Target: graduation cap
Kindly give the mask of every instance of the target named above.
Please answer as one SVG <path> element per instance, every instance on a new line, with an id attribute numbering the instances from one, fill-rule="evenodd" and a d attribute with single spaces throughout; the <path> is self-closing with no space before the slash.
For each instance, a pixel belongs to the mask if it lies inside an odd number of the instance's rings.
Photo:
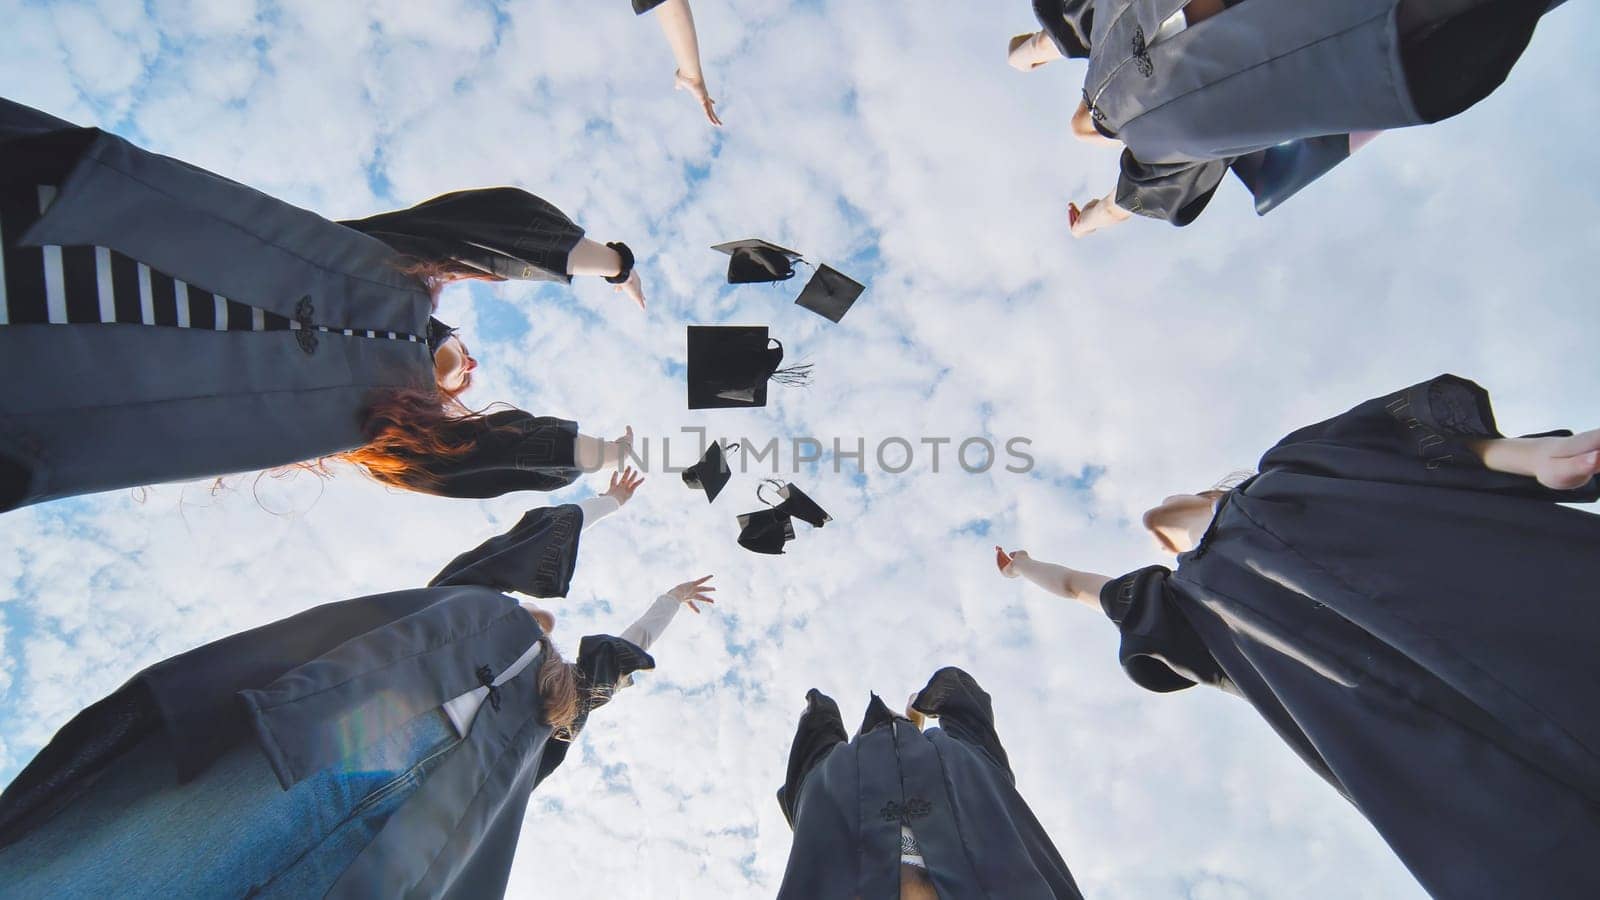
<path id="1" fill-rule="evenodd" d="M 849 310 L 865 289 L 862 284 L 824 264 L 819 266 L 797 299 L 796 304 L 818 314 L 837 324 Z"/>
<path id="2" fill-rule="evenodd" d="M 736 517 L 741 529 L 738 541 L 739 545 L 752 552 L 769 555 L 782 555 L 786 544 L 796 538 L 791 516 L 773 508 L 745 514 Z"/>
<path id="3" fill-rule="evenodd" d="M 725 448 L 719 443 L 712 443 L 698 463 L 687 468 L 682 474 L 683 481 L 691 488 L 704 490 L 709 502 L 713 502 L 731 479 L 731 473 L 725 459 Z M 727 449 L 737 449 L 740 445 L 736 443 L 731 445 Z"/>
<path id="4" fill-rule="evenodd" d="M 771 283 L 788 280 L 795 275 L 794 263 L 802 259 L 801 254 L 760 239 L 746 239 L 715 245 L 712 249 L 729 255 L 728 282 L 732 284 L 761 283 Z"/>
<path id="5" fill-rule="evenodd" d="M 768 509 L 736 517 L 741 529 L 738 544 L 753 552 L 771 555 L 783 555 L 785 545 L 796 538 L 793 520 L 798 519 L 820 529 L 833 518 L 794 484 L 768 479 L 757 488 L 757 498 L 768 503 L 761 489 L 775 485 L 781 502 L 769 505 Z"/>
<path id="6" fill-rule="evenodd" d="M 768 478 L 757 490 L 758 496 L 765 502 L 765 498 L 760 496 L 761 488 L 776 484 L 781 502 L 775 505 L 769 504 L 774 510 L 805 522 L 813 527 L 821 528 L 833 518 L 812 499 L 792 483 L 784 483 Z"/>
<path id="7" fill-rule="evenodd" d="M 689 409 L 765 407 L 768 381 L 775 380 L 782 384 L 805 385 L 810 381 L 810 364 L 782 368 L 783 344 L 769 337 L 767 326 L 721 326 L 689 325 L 687 331 L 687 397 Z"/>
<path id="8" fill-rule="evenodd" d="M 730 284 L 769 283 L 789 280 L 795 273 L 794 264 L 803 260 L 801 254 L 761 239 L 746 239 L 715 245 L 712 249 L 729 255 L 728 280 Z M 797 299 L 797 304 L 835 323 L 839 322 L 865 290 L 864 285 L 826 265 L 819 265 Z"/>

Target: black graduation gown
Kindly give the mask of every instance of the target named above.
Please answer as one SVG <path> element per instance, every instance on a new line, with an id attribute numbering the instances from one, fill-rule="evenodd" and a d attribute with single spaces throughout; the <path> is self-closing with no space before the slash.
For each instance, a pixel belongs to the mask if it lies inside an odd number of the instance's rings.
<path id="1" fill-rule="evenodd" d="M 950 666 L 936 672 L 918 696 L 916 709 L 939 719 L 940 727 L 923 731 L 891 713 L 874 694 L 857 737 L 848 740 L 836 702 L 814 689 L 809 692 L 790 753 L 787 778 L 777 797 L 795 836 L 778 900 L 894 900 L 900 896 L 900 826 L 912 828 L 939 896 L 953 900 L 982 897 L 1012 900 L 1082 900 L 1067 866 L 1016 789 L 1008 758 L 995 732 L 991 699 L 968 673 Z"/>
<path id="2" fill-rule="evenodd" d="M 74 125 L 0 98 L 0 191 L 59 184 L 55 201 L 22 233 L 3 236 L 7 296 L 44 289 L 24 278 L 26 265 L 43 267 L 41 246 L 106 250 L 194 288 L 287 320 L 335 329 L 307 339 L 310 329 L 243 331 L 164 325 L 39 323 L 0 324 L 0 455 L 0 511 L 85 493 L 273 468 L 352 449 L 365 443 L 364 417 L 373 400 L 388 390 L 433 388 L 433 364 L 425 342 L 367 337 L 364 332 L 426 335 L 432 300 L 422 283 L 398 270 L 396 249 L 434 261 L 484 267 L 507 278 L 552 277 L 535 264 L 553 264 L 560 241 L 577 241 L 572 224 L 537 197 L 507 188 L 453 194 L 409 210 L 360 221 L 384 226 L 379 240 L 182 162 L 143 150 L 114 135 Z M 483 497 L 514 490 L 550 490 L 573 482 L 574 423 L 519 414 L 466 458 L 427 465 L 434 479 L 415 488 L 449 496 Z"/>
<path id="3" fill-rule="evenodd" d="M 1600 845 L 1600 693 L 1600 517 L 1557 504 L 1600 498 L 1600 478 L 1575 491 L 1549 491 L 1533 479 L 1486 470 L 1463 440 L 1499 436 L 1485 391 L 1472 383 L 1446 374 L 1289 435 L 1262 458 L 1259 475 L 1227 496 L 1199 547 L 1179 557 L 1176 571 L 1151 566 L 1106 585 L 1101 604 L 1122 632 L 1121 662 L 1138 685 L 1163 693 L 1208 683 L 1248 700 L 1303 759 L 1362 811 L 1427 890 L 1440 897 L 1600 897 L 1600 877 L 1589 852 Z"/>
<path id="4" fill-rule="evenodd" d="M 350 753 L 352 734 L 375 742 L 411 719 L 481 685 L 480 669 L 498 675 L 542 635 L 536 621 L 501 589 L 514 589 L 542 597 L 565 594 L 578 548 L 583 512 L 570 505 L 529 511 L 511 530 L 454 559 L 427 587 L 325 604 L 273 623 L 216 641 L 147 668 L 117 691 L 74 716 L 0 795 L 0 849 L 8 846 L 73 801 L 125 752 L 147 738 L 165 743 L 178 780 L 186 783 L 242 742 L 257 744 L 286 789 Z M 503 893 L 530 794 L 564 759 L 569 744 L 551 739 L 531 666 L 496 689 L 498 703 L 484 703 L 464 736 L 328 890 L 331 897 L 500 897 Z M 631 672 L 655 666 L 648 653 L 618 637 L 583 637 L 576 665 L 595 695 L 594 708 Z"/>
<path id="5" fill-rule="evenodd" d="M 1083 92 L 1099 130 L 1126 143 L 1115 200 L 1127 210 L 1182 226 L 1198 217 L 1232 164 L 1288 142 L 1434 122 L 1458 114 L 1491 94 L 1504 80 L 1525 49 L 1541 16 L 1563 0 L 1354 0 L 1311 7 L 1288 0 L 1228 0 L 1226 10 L 1163 41 L 1156 40 L 1160 23 L 1185 5 L 1185 0 L 1093 0 L 1092 15 L 1069 16 L 1088 38 L 1090 64 Z"/>

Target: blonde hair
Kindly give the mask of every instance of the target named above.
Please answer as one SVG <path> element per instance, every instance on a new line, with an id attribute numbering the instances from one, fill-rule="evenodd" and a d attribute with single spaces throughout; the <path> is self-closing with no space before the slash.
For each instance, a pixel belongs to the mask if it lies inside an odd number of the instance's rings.
<path id="1" fill-rule="evenodd" d="M 541 636 L 539 640 L 541 647 L 541 660 L 537 676 L 537 687 L 542 703 L 542 722 L 552 727 L 555 737 L 560 740 L 571 740 L 574 735 L 573 728 L 579 713 L 579 694 L 575 667 L 565 661 L 547 636 Z"/>

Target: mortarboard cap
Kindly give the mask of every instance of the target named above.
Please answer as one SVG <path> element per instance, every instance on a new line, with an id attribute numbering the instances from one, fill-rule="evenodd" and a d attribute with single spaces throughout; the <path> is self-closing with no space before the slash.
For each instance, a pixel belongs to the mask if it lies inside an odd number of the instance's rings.
<path id="1" fill-rule="evenodd" d="M 747 239 L 716 245 L 711 248 L 729 255 L 728 282 L 732 284 L 769 283 L 788 280 L 795 274 L 794 263 L 802 258 L 801 254 L 760 239 Z"/>
<path id="2" fill-rule="evenodd" d="M 761 495 L 761 489 L 776 484 L 781 502 L 777 504 L 769 504 L 773 509 L 784 514 L 801 520 L 819 529 L 832 520 L 831 516 L 812 499 L 792 483 L 783 483 L 773 479 L 768 479 L 757 488 L 757 497 L 768 503 Z"/>
<path id="3" fill-rule="evenodd" d="M 865 290 L 864 286 L 827 265 L 820 265 L 797 299 L 795 303 L 835 323 L 839 322 Z"/>
<path id="4" fill-rule="evenodd" d="M 687 468 L 682 474 L 683 480 L 689 487 L 703 490 L 706 494 L 709 502 L 713 502 L 731 479 L 731 473 L 725 459 L 725 452 L 722 444 L 714 442 L 707 449 L 700 462 Z M 732 444 L 728 449 L 738 448 L 739 444 Z"/>
<path id="5" fill-rule="evenodd" d="M 770 338 L 767 326 L 723 326 L 689 325 L 687 332 L 688 409 L 765 407 L 767 398 L 767 385 L 770 378 L 788 384 L 806 384 L 809 380 L 809 364 L 780 369 L 784 353 L 782 343 Z"/>
<path id="6" fill-rule="evenodd" d="M 783 555 L 785 544 L 795 539 L 795 531 L 790 516 L 775 509 L 766 509 L 736 517 L 741 529 L 738 544 L 751 552 L 770 555 Z"/>

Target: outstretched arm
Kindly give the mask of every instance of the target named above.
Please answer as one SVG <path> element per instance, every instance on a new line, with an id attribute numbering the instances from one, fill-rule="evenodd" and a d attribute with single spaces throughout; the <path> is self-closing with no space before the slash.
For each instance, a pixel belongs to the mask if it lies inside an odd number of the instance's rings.
<path id="1" fill-rule="evenodd" d="M 1008 554 L 1001 547 L 996 546 L 997 565 L 1001 573 L 1007 577 L 1022 577 L 1053 594 L 1075 600 L 1095 610 L 1100 611 L 1100 591 L 1111 579 L 1107 576 L 1075 570 L 1064 566 L 1036 561 L 1024 551 L 1014 551 Z"/>
<path id="2" fill-rule="evenodd" d="M 1575 490 L 1584 486 L 1600 472 L 1600 428 L 1572 436 L 1552 437 L 1496 438 L 1470 440 L 1465 443 L 1479 458 L 1486 468 L 1503 473 L 1533 477 L 1546 487 L 1556 490 Z"/>
<path id="3" fill-rule="evenodd" d="M 578 468 L 585 472 L 596 472 L 605 469 L 623 466 L 631 457 L 637 461 L 632 452 L 633 430 L 629 425 L 623 435 L 611 442 L 580 433 L 575 438 L 574 459 Z"/>
<path id="4" fill-rule="evenodd" d="M 710 98 L 706 87 L 693 15 L 687 0 L 667 0 L 655 9 L 655 15 L 660 23 L 676 61 L 675 88 L 689 92 L 701 105 L 709 122 L 717 127 L 723 125 L 714 108 L 716 102 Z"/>
<path id="5" fill-rule="evenodd" d="M 626 275 L 625 280 L 616 283 L 616 291 L 624 293 L 642 309 L 647 306 L 641 280 L 632 262 L 610 244 L 602 244 L 585 237 L 580 239 L 568 256 L 566 274 L 574 276 L 597 276 L 612 279 Z"/>
<path id="6" fill-rule="evenodd" d="M 681 606 L 688 605 L 695 614 L 700 612 L 698 603 L 713 604 L 714 600 L 709 595 L 717 589 L 708 583 L 713 576 L 709 575 L 697 580 L 680 584 L 659 596 L 643 615 L 618 636 L 647 651 L 666 629 Z"/>

